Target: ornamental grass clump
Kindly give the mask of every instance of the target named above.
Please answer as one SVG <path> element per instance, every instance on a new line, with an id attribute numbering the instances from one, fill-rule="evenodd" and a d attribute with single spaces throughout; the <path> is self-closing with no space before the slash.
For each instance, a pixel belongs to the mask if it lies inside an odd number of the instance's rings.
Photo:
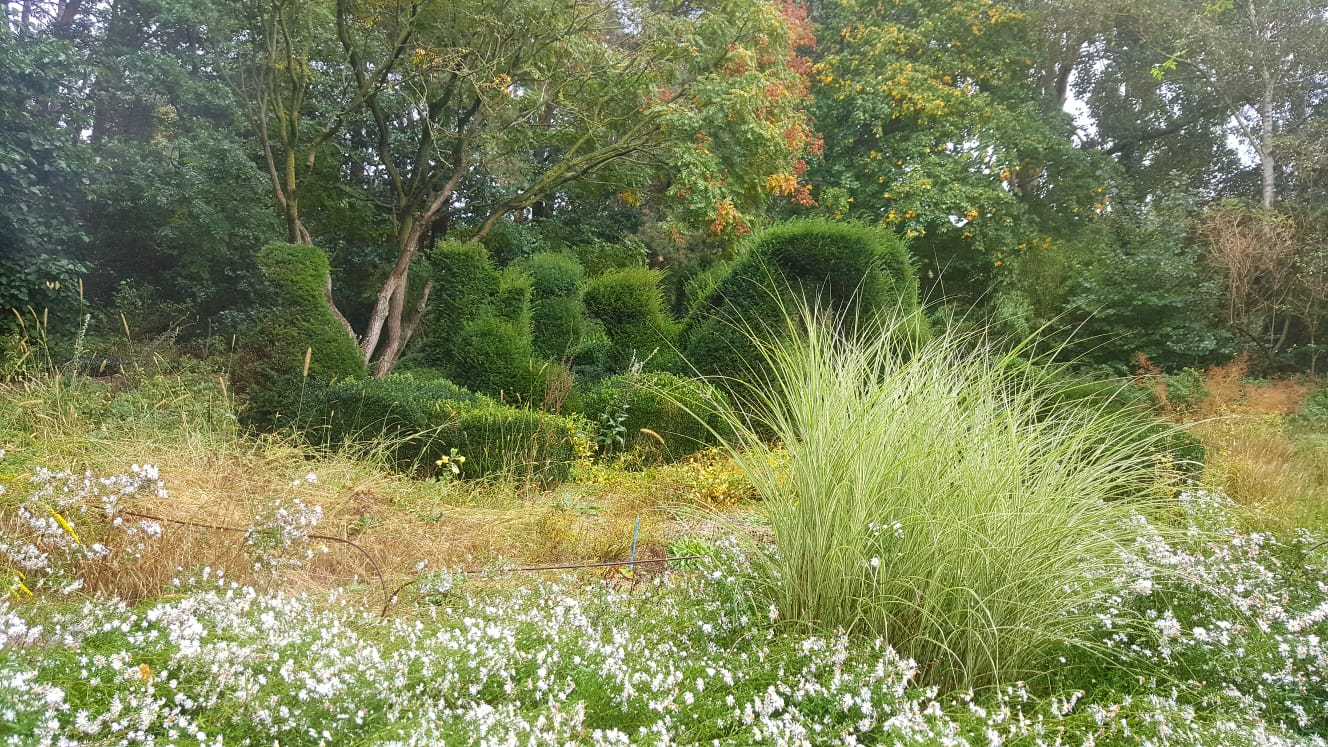
<path id="1" fill-rule="evenodd" d="M 1124 578 L 1123 551 L 1137 539 L 1137 517 L 1161 506 L 1158 467 L 1140 418 L 1099 407 L 1058 403 L 1049 371 L 1000 354 L 980 335 L 943 334 L 906 350 L 897 331 L 912 320 L 898 317 L 875 335 L 849 337 L 827 316 L 805 310 L 790 326 L 786 343 L 755 340 L 769 373 L 761 383 L 739 388 L 728 424 L 739 434 L 728 444 L 765 503 L 776 547 L 762 554 L 757 573 L 783 620 L 875 634 L 919 663 L 922 681 L 944 688 L 978 688 L 1037 678 L 1068 647 L 1085 646 L 1101 602 Z"/>

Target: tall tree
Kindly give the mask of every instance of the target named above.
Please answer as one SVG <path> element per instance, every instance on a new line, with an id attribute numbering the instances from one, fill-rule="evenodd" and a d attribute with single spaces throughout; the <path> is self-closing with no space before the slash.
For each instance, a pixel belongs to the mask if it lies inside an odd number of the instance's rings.
<path id="1" fill-rule="evenodd" d="M 1328 14 L 1320 0 L 1128 0 L 1121 9 L 1138 19 L 1138 27 L 1153 49 L 1155 62 L 1152 71 L 1157 78 L 1183 77 L 1202 86 L 1226 110 L 1228 130 L 1258 164 L 1259 203 L 1267 210 L 1273 208 L 1285 183 L 1304 167 L 1292 157 L 1309 155 L 1298 144 L 1318 135 L 1315 113 L 1328 101 Z"/>
<path id="2" fill-rule="evenodd" d="M 812 140 L 794 94 L 798 80 L 787 19 L 777 6 L 758 0 L 727 0 L 705 4 L 626 4 L 596 0 L 525 0 L 405 3 L 361 0 L 267 0 L 253 10 L 259 23 L 243 36 L 259 45 L 261 65 L 234 75 L 252 113 L 294 240 L 314 241 L 298 208 L 306 190 L 319 185 L 370 203 L 391 220 L 389 265 L 358 340 L 362 353 L 380 375 L 393 367 L 428 301 L 428 283 L 413 295 L 409 272 L 439 224 L 463 213 L 475 217 L 477 240 L 506 214 L 531 212 L 569 184 L 611 171 L 626 185 L 655 178 L 685 143 L 700 150 L 697 138 L 727 138 L 725 155 L 734 172 L 682 176 L 682 193 L 701 181 L 712 191 L 711 205 L 721 231 L 756 194 L 796 189 L 795 161 Z M 718 121 L 728 125 L 724 134 L 700 133 L 695 125 Z M 318 164 L 330 158 L 337 167 L 319 177 Z"/>
<path id="3" fill-rule="evenodd" d="M 1077 46 L 1067 42 L 1068 59 L 1042 63 L 1048 44 L 1034 16 L 998 0 L 840 0 L 820 5 L 820 59 L 815 69 L 816 121 L 825 133 L 826 153 L 813 179 L 827 187 L 822 202 L 837 212 L 853 214 L 889 225 L 909 236 L 928 276 L 942 275 L 979 295 L 985 291 L 984 276 L 1016 253 L 1047 242 L 1047 216 L 1063 212 L 1071 221 L 1103 210 L 1103 182 L 1092 154 L 1074 148 L 1070 117 L 1060 110 Z"/>

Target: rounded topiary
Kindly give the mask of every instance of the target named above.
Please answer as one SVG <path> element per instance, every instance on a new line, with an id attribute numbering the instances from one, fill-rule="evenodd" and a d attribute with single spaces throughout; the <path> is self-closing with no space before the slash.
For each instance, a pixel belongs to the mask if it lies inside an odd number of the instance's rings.
<path id="1" fill-rule="evenodd" d="M 579 296 L 585 273 L 583 267 L 575 257 L 564 253 L 548 252 L 540 252 L 519 263 L 518 267 L 533 278 L 533 287 L 534 297 L 537 301 L 550 298 L 571 298 Z"/>
<path id="2" fill-rule="evenodd" d="M 534 354 L 528 329 L 498 316 L 486 316 L 467 323 L 453 338 L 451 345 L 452 354 L 445 363 L 444 372 L 449 378 L 474 391 L 501 397 L 505 400 L 528 401 L 542 397 L 541 372 L 544 365 Z"/>
<path id="3" fill-rule="evenodd" d="M 874 323 L 888 313 L 912 314 L 918 307 L 918 282 L 903 241 L 893 233 L 862 224 L 821 219 L 803 219 L 774 226 L 750 240 L 724 275 L 705 279 L 710 291 L 691 310 L 680 337 L 684 358 L 702 374 L 742 378 L 759 377 L 764 368 L 750 336 L 786 334 L 786 319 L 802 302 L 831 312 L 850 330 Z"/>
<path id="4" fill-rule="evenodd" d="M 269 244 L 257 253 L 256 260 L 264 285 L 259 294 L 263 308 L 259 323 L 247 333 L 245 361 L 237 372 L 237 379 L 249 387 L 249 406 L 245 418 L 254 426 L 269 428 L 279 425 L 281 417 L 297 409 L 306 389 L 336 380 L 362 378 L 368 374 L 361 352 L 345 326 L 333 315 L 325 296 L 329 273 L 329 263 L 323 251 L 312 246 L 288 244 Z"/>
<path id="5" fill-rule="evenodd" d="M 666 312 L 661 289 L 662 273 L 642 267 L 606 271 L 588 282 L 583 297 L 587 315 L 601 323 L 611 344 L 610 365 L 624 372 L 632 362 L 648 361 L 647 368 L 654 370 L 669 370 L 676 367 L 675 341 L 678 326 Z"/>
<path id="6" fill-rule="evenodd" d="M 719 442 L 719 435 L 727 431 L 721 413 L 729 405 L 724 393 L 707 383 L 661 372 L 611 376 L 590 389 L 583 397 L 582 410 L 588 421 L 603 428 L 607 425 L 620 425 L 625 429 L 618 434 L 602 432 L 601 448 L 609 453 L 624 450 L 657 459 L 676 460 Z"/>
<path id="7" fill-rule="evenodd" d="M 431 297 L 430 333 L 440 328 L 457 327 L 483 313 L 499 290 L 502 274 L 493 264 L 485 247 L 481 244 L 446 241 L 438 244 L 430 256 L 434 287 Z"/>

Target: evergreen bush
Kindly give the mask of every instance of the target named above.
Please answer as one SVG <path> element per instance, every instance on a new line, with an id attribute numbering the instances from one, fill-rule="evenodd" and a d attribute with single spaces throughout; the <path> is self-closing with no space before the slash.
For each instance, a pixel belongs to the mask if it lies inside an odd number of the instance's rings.
<path id="1" fill-rule="evenodd" d="M 569 356 L 580 344 L 585 323 L 585 309 L 580 299 L 573 297 L 551 297 L 536 301 L 532 307 L 533 346 L 536 353 L 544 358 L 557 361 Z"/>
<path id="2" fill-rule="evenodd" d="M 383 378 L 335 382 L 308 392 L 293 425 L 303 438 L 312 444 L 329 448 L 352 447 L 376 455 L 397 469 L 416 475 L 433 475 L 441 469 L 436 460 L 454 450 L 467 458 L 461 466 L 461 477 L 474 478 L 505 474 L 518 477 L 531 476 L 546 482 L 565 479 L 577 455 L 576 436 L 584 430 L 574 420 L 532 410 L 508 406 L 469 391 L 445 379 L 425 380 L 409 374 L 394 374 Z"/>
<path id="3" fill-rule="evenodd" d="M 587 314 L 601 323 L 611 344 L 609 364 L 616 371 L 625 371 L 632 362 L 649 360 L 647 365 L 650 370 L 674 370 L 678 364 L 675 348 L 677 325 L 666 313 L 660 285 L 662 277 L 658 271 L 638 267 L 607 271 L 589 281 L 583 296 Z"/>
<path id="4" fill-rule="evenodd" d="M 508 218 L 496 222 L 480 243 L 488 250 L 488 254 L 499 267 L 505 267 L 538 252 L 545 247 L 542 237 L 529 223 L 518 223 Z"/>
<path id="5" fill-rule="evenodd" d="M 321 385 L 332 381 L 362 378 L 368 373 L 360 351 L 344 326 L 333 315 L 325 297 L 329 268 L 327 257 L 320 249 L 307 245 L 269 244 L 257 253 L 256 261 L 265 283 L 260 295 L 265 309 L 257 327 L 247 335 L 245 361 L 236 378 L 250 387 L 249 422 L 260 427 L 276 426 L 279 415 L 297 407 L 302 392 L 310 385 Z"/>
<path id="6" fill-rule="evenodd" d="M 587 420 L 593 423 L 604 421 L 605 416 L 626 429 L 621 433 L 622 445 L 612 438 L 605 440 L 604 447 L 609 452 L 621 450 L 640 454 L 652 459 L 676 460 L 719 442 L 716 434 L 728 432 L 722 414 L 730 405 L 725 394 L 709 384 L 663 372 L 611 376 L 602 381 L 583 397 L 582 407 Z M 626 416 L 620 421 L 616 420 L 620 414 Z"/>
<path id="7" fill-rule="evenodd" d="M 458 329 L 467 322 L 483 314 L 499 291 L 502 275 L 494 266 L 486 249 L 481 244 L 446 241 L 438 244 L 430 258 L 434 288 L 431 297 L 431 314 L 428 331 L 433 335 L 448 328 Z"/>
<path id="8" fill-rule="evenodd" d="M 506 320 L 525 330 L 528 336 L 531 322 L 531 308 L 533 296 L 533 277 L 519 271 L 510 269 L 502 273 L 499 288 L 492 302 L 493 314 L 499 318 Z"/>
<path id="9" fill-rule="evenodd" d="M 501 397 L 507 401 L 528 401 L 542 397 L 541 370 L 544 364 L 535 357 L 529 330 L 509 320 L 490 315 L 479 318 L 466 324 L 452 339 L 449 346 L 452 352 L 441 368 L 448 378 L 474 391 Z"/>
<path id="10" fill-rule="evenodd" d="M 519 263 L 518 267 L 533 278 L 534 299 L 538 300 L 550 298 L 569 298 L 579 296 L 581 286 L 585 273 L 583 267 L 575 257 L 567 254 L 554 252 L 540 252 Z"/>
<path id="11" fill-rule="evenodd" d="M 820 219 L 795 220 L 769 229 L 750 240 L 724 276 L 699 280 L 711 286 L 705 297 L 695 302 L 681 335 L 683 357 L 701 373 L 744 379 L 761 375 L 764 367 L 751 334 L 764 337 L 778 334 L 787 309 L 805 303 L 827 310 L 851 332 L 864 323 L 874 330 L 884 317 L 897 314 L 912 321 L 911 336 L 924 334 L 922 316 L 910 313 L 918 307 L 917 279 L 903 241 L 893 233 L 861 224 Z"/>

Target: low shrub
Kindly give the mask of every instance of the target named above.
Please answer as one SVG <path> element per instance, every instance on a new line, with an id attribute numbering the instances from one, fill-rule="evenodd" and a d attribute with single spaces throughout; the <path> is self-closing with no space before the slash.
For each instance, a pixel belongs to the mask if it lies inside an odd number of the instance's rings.
<path id="1" fill-rule="evenodd" d="M 623 451 L 638 454 L 649 460 L 674 461 L 719 442 L 718 434 L 726 431 L 721 411 L 728 406 L 728 399 L 721 391 L 704 382 L 686 379 L 668 373 L 657 372 L 613 376 L 602 381 L 585 395 L 582 406 L 588 421 L 604 423 L 605 418 L 624 429 L 603 440 L 608 452 Z"/>
<path id="2" fill-rule="evenodd" d="M 1140 434 L 1140 421 L 1106 408 L 1063 406 L 1049 400 L 1039 368 L 1014 366 L 980 337 L 943 334 L 921 345 L 904 346 L 897 339 L 909 330 L 888 326 L 871 336 L 851 336 L 827 311 L 809 311 L 774 342 L 758 338 L 752 342 L 772 373 L 771 388 L 742 387 L 727 420 L 737 433 L 730 449 L 763 499 L 778 552 L 757 548 L 757 574 L 779 614 L 786 620 L 874 634 L 919 663 L 923 682 L 961 690 L 1027 680 L 1056 668 L 1051 658 L 1068 647 L 1101 652 L 1095 612 L 1109 604 L 1118 578 L 1127 577 L 1126 554 L 1139 537 L 1135 515 L 1157 513 L 1166 501 L 1155 483 L 1155 461 L 1137 445 L 1159 437 Z"/>
<path id="3" fill-rule="evenodd" d="M 425 477 L 444 469 L 436 461 L 453 450 L 467 458 L 461 466 L 461 477 L 531 476 L 545 482 L 565 480 L 578 453 L 575 439 L 582 430 L 575 421 L 529 409 L 511 407 L 465 389 L 445 379 L 423 380 L 408 374 L 395 374 L 379 379 L 337 382 L 309 393 L 292 426 L 309 443 L 329 448 L 353 447 L 380 458 L 394 468 Z"/>

